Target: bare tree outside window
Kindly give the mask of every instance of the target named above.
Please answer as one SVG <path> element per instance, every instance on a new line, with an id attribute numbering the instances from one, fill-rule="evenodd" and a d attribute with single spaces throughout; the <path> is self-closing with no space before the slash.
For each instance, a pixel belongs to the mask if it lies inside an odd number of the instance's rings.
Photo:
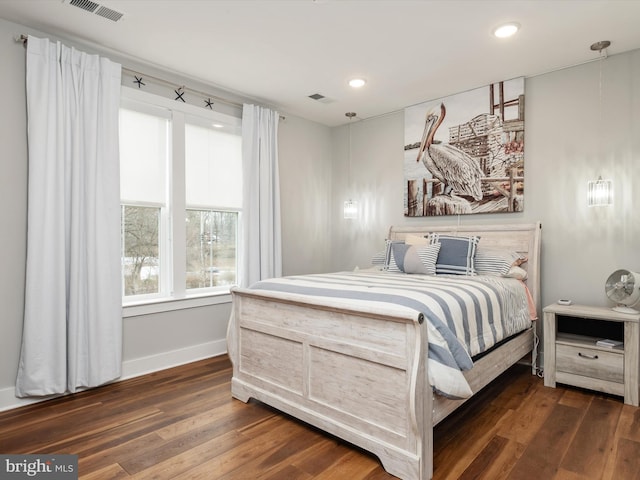
<path id="1" fill-rule="evenodd" d="M 122 224 L 122 260 L 124 296 L 156 293 L 159 293 L 159 239 L 160 207 L 144 207 L 123 205 L 121 218 Z"/>

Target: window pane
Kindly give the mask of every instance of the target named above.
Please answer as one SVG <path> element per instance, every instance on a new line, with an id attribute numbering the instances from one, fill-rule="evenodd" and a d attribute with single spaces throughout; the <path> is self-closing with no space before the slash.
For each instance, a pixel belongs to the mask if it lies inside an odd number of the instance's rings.
<path id="1" fill-rule="evenodd" d="M 204 210 L 187 210 L 186 219 L 187 249 L 186 288 L 191 289 L 233 285 L 237 284 L 237 264 L 236 257 L 238 212 L 231 212 Z"/>
<path id="2" fill-rule="evenodd" d="M 220 131 L 214 129 L 192 124 L 186 124 L 185 131 L 186 165 L 186 205 L 199 206 L 233 208 L 241 208 L 242 200 L 242 176 L 241 135 Z"/>
<path id="3" fill-rule="evenodd" d="M 136 203 L 140 202 L 160 204 L 164 205 L 166 196 L 166 175 L 168 162 L 169 144 L 169 120 L 158 116 L 120 108 L 120 139 L 121 199 L 128 203 Z"/>
<path id="4" fill-rule="evenodd" d="M 122 205 L 122 267 L 124 292 L 124 296 L 158 293 L 160 284 L 159 279 L 160 269 L 159 254 L 160 208 L 151 207 L 126 206 Z"/>

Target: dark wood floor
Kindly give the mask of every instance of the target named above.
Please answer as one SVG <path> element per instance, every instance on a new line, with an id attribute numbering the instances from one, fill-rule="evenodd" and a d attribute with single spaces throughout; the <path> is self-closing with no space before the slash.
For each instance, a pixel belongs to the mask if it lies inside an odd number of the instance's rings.
<path id="1" fill-rule="evenodd" d="M 79 455 L 80 479 L 259 479 L 296 480 L 317 479 L 380 480 L 393 478 L 384 471 L 375 457 L 254 401 L 245 404 L 230 397 L 231 366 L 227 357 L 222 356 L 129 380 L 75 395 L 0 413 L 0 453 L 69 453 Z M 435 479 L 512 479 L 517 480 L 640 479 L 640 409 L 624 405 L 620 399 L 568 388 L 546 389 L 541 379 L 530 375 L 529 367 L 516 365 L 435 429 Z"/>

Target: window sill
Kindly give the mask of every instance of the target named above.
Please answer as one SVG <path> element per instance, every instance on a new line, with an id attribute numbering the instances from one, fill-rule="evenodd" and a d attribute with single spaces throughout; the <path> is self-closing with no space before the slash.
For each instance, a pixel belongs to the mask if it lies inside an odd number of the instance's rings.
<path id="1" fill-rule="evenodd" d="M 231 294 L 227 291 L 203 295 L 194 295 L 182 298 L 162 299 L 156 299 L 142 302 L 123 305 L 123 318 L 159 313 L 199 307 L 229 303 L 231 302 Z"/>

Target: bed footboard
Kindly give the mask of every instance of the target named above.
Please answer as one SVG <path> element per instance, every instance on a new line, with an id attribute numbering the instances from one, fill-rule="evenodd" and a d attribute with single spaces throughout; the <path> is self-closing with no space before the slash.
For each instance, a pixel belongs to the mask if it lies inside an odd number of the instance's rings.
<path id="1" fill-rule="evenodd" d="M 227 338 L 229 355 L 233 364 L 232 395 L 245 403 L 251 398 L 261 401 L 375 454 L 388 472 L 403 479 L 427 480 L 432 477 L 432 392 L 426 380 L 427 336 L 421 317 L 414 313 L 405 317 L 379 311 L 330 308 L 318 304 L 300 303 L 289 298 L 268 296 L 260 292 L 237 288 L 232 291 L 233 307 Z"/>

